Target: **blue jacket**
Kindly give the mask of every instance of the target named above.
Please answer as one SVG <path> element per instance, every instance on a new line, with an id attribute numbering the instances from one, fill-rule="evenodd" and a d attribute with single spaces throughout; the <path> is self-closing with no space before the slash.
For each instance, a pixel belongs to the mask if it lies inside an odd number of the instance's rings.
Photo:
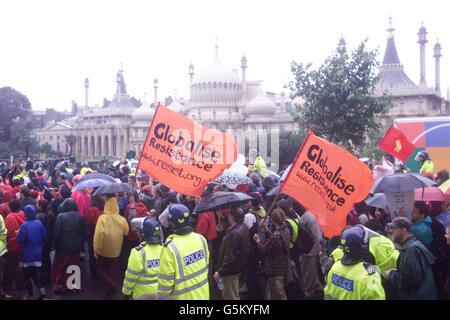
<path id="1" fill-rule="evenodd" d="M 45 228 L 41 221 L 36 219 L 36 211 L 35 207 L 31 205 L 27 205 L 24 209 L 25 217 L 25 222 L 21 226 L 17 238 L 18 242 L 23 245 L 23 249 L 21 253 L 21 263 L 35 263 L 42 262 L 42 251 L 43 243 L 46 233 Z M 34 265 L 39 267 L 39 264 Z"/>
<path id="2" fill-rule="evenodd" d="M 413 221 L 411 229 L 411 232 L 415 237 L 418 240 L 428 248 L 429 248 L 433 240 L 432 229 L 431 230 L 432 219 L 428 216 L 425 217 L 425 218 L 420 221 L 417 222 Z"/>

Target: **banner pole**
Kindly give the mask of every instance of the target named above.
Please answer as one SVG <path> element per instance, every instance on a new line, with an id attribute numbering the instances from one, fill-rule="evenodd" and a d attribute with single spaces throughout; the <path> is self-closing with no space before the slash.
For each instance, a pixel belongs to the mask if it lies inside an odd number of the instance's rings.
<path id="1" fill-rule="evenodd" d="M 273 208 L 279 197 L 280 193 L 280 192 L 279 190 L 275 197 L 271 205 L 271 207 L 270 207 L 266 216 L 266 219 L 269 215 L 270 217 L 270 214 Z"/>

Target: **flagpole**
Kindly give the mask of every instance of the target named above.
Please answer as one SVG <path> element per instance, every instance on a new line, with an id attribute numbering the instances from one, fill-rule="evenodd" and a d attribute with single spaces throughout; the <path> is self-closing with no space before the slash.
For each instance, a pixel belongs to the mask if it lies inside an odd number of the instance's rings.
<path id="1" fill-rule="evenodd" d="M 285 179 L 280 184 L 280 188 L 273 201 L 270 207 L 266 216 L 267 219 L 268 215 L 269 217 L 272 210 L 280 195 L 282 186 L 284 182 L 288 180 L 289 176 L 292 172 L 292 165 L 291 168 L 288 173 Z M 305 144 L 308 140 L 308 139 L 313 132 L 313 130 L 314 126 L 312 124 L 310 127 L 310 130 L 304 140 L 296 155 L 294 160 L 293 163 L 295 163 Z"/>

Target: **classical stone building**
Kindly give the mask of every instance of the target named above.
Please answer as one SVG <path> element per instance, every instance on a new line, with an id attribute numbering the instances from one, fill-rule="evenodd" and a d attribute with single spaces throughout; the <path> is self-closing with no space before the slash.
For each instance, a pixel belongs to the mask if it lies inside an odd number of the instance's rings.
<path id="1" fill-rule="evenodd" d="M 227 68 L 220 62 L 216 48 L 216 53 L 212 64 L 207 68 L 195 74 L 192 63 L 189 68 L 190 84 L 190 99 L 180 102 L 177 98 L 172 99 L 168 108 L 185 115 L 209 128 L 233 132 L 240 150 L 243 154 L 247 137 L 247 147 L 267 150 L 267 135 L 273 135 L 273 143 L 277 142 L 276 136 L 279 130 L 292 130 L 296 128 L 296 123 L 287 111 L 287 101 L 284 93 L 277 94 L 263 91 L 261 81 L 246 81 L 247 60 L 245 56 L 241 58 L 241 78 L 237 71 Z M 86 103 L 84 107 L 73 108 L 73 116 L 58 127 L 58 130 L 64 128 L 64 132 L 58 132 L 58 136 L 76 135 L 76 144 L 73 149 L 77 159 L 116 158 L 125 156 L 128 151 L 133 150 L 139 155 L 145 140 L 149 126 L 153 118 L 157 99 L 157 83 L 155 79 L 155 102 L 151 105 L 145 100 L 138 108 L 132 103 L 126 89 L 122 71 L 117 73 L 117 89 L 114 98 L 110 104 L 103 107 L 88 107 L 88 84 L 86 80 Z M 36 131 L 36 135 L 41 143 L 56 135 L 54 129 L 58 122 L 53 125 Z M 271 161 L 278 162 L 278 155 L 275 151 L 271 156 Z"/>

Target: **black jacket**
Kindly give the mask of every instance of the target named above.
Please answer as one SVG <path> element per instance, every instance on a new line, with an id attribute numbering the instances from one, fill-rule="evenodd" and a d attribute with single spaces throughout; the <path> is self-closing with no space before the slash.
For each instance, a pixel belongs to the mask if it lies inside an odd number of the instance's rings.
<path id="1" fill-rule="evenodd" d="M 67 254 L 77 254 L 81 252 L 84 242 L 87 238 L 85 223 L 83 218 L 78 211 L 78 207 L 74 199 L 68 197 L 62 204 L 62 212 L 57 216 L 54 227 L 53 238 L 53 246 L 56 253 Z"/>
<path id="2" fill-rule="evenodd" d="M 237 274 L 243 272 L 247 264 L 250 249 L 249 234 L 248 227 L 243 223 L 239 223 L 234 225 L 226 231 L 221 241 L 218 260 L 218 273 L 222 276 Z"/>
<path id="3" fill-rule="evenodd" d="M 44 239 L 44 247 L 51 248 L 53 241 L 53 230 L 55 222 L 55 218 L 54 218 L 53 214 L 48 213 L 44 212 L 38 212 L 36 216 L 36 218 L 40 220 L 43 224 L 46 230 L 46 235 Z"/>

